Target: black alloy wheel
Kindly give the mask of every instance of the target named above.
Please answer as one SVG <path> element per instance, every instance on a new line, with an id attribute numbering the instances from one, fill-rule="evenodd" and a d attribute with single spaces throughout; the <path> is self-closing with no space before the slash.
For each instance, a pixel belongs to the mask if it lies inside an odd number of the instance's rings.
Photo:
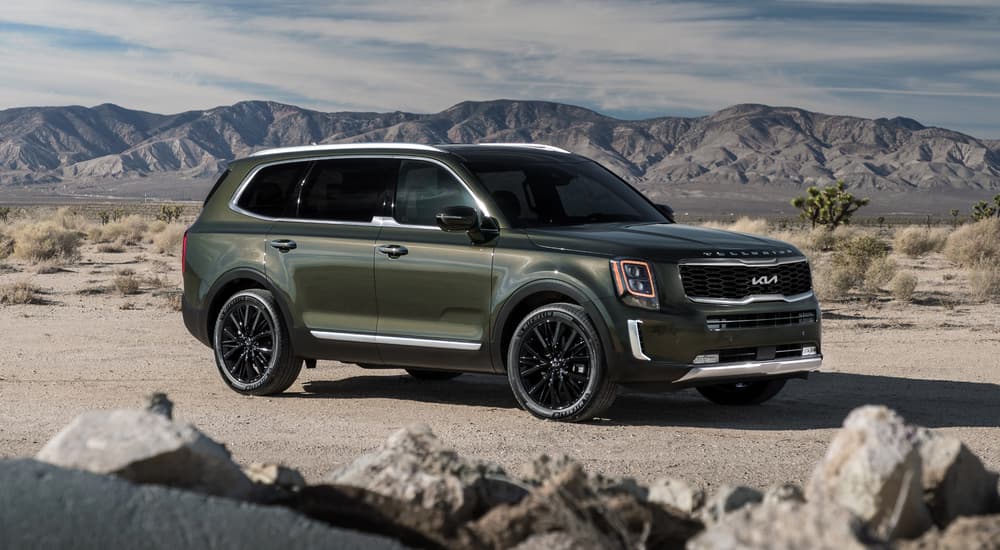
<path id="1" fill-rule="evenodd" d="M 557 420 L 580 421 L 592 418 L 608 408 L 615 397 L 617 386 L 607 378 L 600 340 L 583 309 L 576 305 L 559 303 L 543 306 L 530 313 L 518 326 L 509 347 L 507 364 L 508 378 L 515 396 L 521 406 L 538 417 Z"/>
<path id="2" fill-rule="evenodd" d="M 271 292 L 259 289 L 252 289 L 240 292 L 231 297 L 221 309 L 216 321 L 213 340 L 217 365 L 224 380 L 232 389 L 240 393 L 252 395 L 268 395 L 284 391 L 294 382 L 300 371 L 303 360 L 295 358 L 281 317 Z"/>

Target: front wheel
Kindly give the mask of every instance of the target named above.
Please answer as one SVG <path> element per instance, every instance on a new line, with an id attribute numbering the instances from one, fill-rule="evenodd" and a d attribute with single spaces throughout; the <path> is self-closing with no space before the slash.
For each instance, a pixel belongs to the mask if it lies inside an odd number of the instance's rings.
<path id="1" fill-rule="evenodd" d="M 250 289 L 234 294 L 221 308 L 214 327 L 213 344 L 217 366 L 224 380 L 231 389 L 244 395 L 269 395 L 283 392 L 294 383 L 302 367 L 302 360 L 294 356 L 288 334 L 274 298 L 270 292 L 260 289 Z"/>
<path id="2" fill-rule="evenodd" d="M 507 357 L 508 380 L 518 404 L 539 418 L 574 422 L 588 420 L 606 411 L 615 399 L 618 386 L 608 377 L 599 336 L 582 308 L 573 304 L 557 303 L 543 306 L 531 312 L 518 325 L 508 348 Z"/>
<path id="3" fill-rule="evenodd" d="M 785 379 L 774 380 L 723 384 L 699 387 L 697 389 L 700 394 L 715 404 L 726 405 L 743 406 L 760 404 L 774 397 L 785 385 Z"/>

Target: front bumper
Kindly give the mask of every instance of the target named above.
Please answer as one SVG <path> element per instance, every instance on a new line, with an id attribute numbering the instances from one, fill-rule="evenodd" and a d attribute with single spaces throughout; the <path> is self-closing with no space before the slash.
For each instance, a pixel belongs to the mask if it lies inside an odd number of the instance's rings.
<path id="1" fill-rule="evenodd" d="M 753 361 L 729 364 L 719 364 L 710 366 L 698 365 L 691 365 L 686 374 L 674 382 L 680 384 L 708 381 L 742 380 L 778 376 L 785 376 L 817 371 L 821 368 L 822 356 L 816 355 L 801 358 L 781 360 L 763 361 Z"/>

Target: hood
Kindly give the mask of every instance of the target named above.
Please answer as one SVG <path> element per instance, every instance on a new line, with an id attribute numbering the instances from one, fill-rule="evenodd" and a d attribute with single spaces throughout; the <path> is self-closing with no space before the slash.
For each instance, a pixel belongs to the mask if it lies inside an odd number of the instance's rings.
<path id="1" fill-rule="evenodd" d="M 793 246 L 778 240 L 747 234 L 680 224 L 646 224 L 599 224 L 562 227 L 528 229 L 528 236 L 535 245 L 544 248 L 614 257 L 632 257 L 660 262 L 675 262 L 682 259 L 717 257 L 746 257 L 759 259 L 769 257 L 790 257 L 803 255 Z"/>

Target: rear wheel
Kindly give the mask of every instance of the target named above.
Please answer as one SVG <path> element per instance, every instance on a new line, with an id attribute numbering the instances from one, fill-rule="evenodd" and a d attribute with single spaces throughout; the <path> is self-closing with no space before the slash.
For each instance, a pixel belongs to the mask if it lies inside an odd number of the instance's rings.
<path id="1" fill-rule="evenodd" d="M 406 368 L 406 372 L 411 376 L 418 379 L 431 381 L 438 380 L 448 380 L 461 376 L 462 372 L 443 371 L 419 369 L 414 369 Z"/>
<path id="2" fill-rule="evenodd" d="M 608 377 L 599 336 L 581 307 L 565 303 L 557 303 L 543 306 L 531 312 L 518 325 L 508 348 L 507 359 L 508 380 L 518 403 L 534 415 L 546 419 L 569 421 L 584 421 L 603 413 L 615 399 L 617 387 Z"/>
<path id="3" fill-rule="evenodd" d="M 738 406 L 755 405 L 760 404 L 774 397 L 784 387 L 786 380 L 774 380 L 750 382 L 742 382 L 699 387 L 697 389 L 702 396 L 717 404 Z"/>
<path id="4" fill-rule="evenodd" d="M 217 366 L 224 380 L 231 389 L 245 395 L 269 395 L 283 392 L 294 383 L 302 367 L 302 360 L 294 356 L 287 331 L 272 294 L 263 289 L 250 289 L 234 294 L 221 308 L 214 327 L 213 344 Z"/>

